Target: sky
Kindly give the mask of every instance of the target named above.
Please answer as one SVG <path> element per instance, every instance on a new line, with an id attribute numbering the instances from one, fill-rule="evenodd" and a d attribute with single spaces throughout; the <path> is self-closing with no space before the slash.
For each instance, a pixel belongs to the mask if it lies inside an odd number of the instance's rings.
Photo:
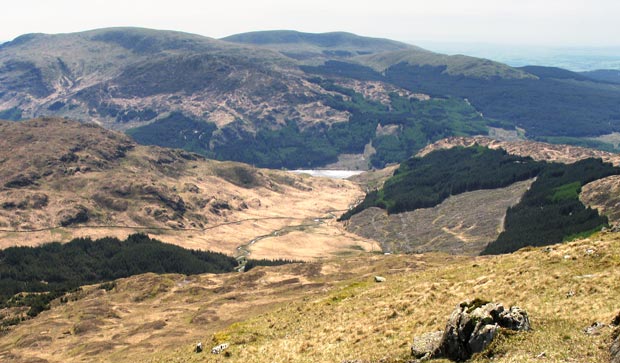
<path id="1" fill-rule="evenodd" d="M 617 24 L 620 13 L 620 0 L 368 0 L 345 1 L 331 0 L 216 0 L 166 0 L 19 0 L 0 2 L 0 41 L 6 41 L 26 33 L 62 33 L 117 26 L 132 26 L 183 31 L 218 38 L 233 34 L 258 30 L 291 29 L 308 32 L 346 31 L 368 36 L 388 38 L 412 43 L 435 42 L 452 42 L 554 46 L 620 46 L 620 28 Z"/>

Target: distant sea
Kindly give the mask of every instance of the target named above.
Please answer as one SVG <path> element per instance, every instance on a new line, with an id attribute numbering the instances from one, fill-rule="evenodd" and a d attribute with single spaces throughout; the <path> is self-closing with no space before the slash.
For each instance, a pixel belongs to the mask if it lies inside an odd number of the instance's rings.
<path id="1" fill-rule="evenodd" d="M 461 54 L 489 59 L 517 67 L 532 65 L 556 67 L 562 68 L 577 72 L 604 69 L 611 69 L 620 70 L 620 46 L 614 47 L 550 47 L 517 45 L 519 46 L 504 45 L 464 43 L 411 42 L 424 48 L 435 52 L 447 54 Z"/>

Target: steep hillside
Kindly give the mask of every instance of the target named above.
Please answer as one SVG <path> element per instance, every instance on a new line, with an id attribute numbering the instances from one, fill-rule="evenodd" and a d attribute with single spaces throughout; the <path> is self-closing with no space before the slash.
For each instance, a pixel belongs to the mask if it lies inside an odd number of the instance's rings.
<path id="1" fill-rule="evenodd" d="M 192 276 L 147 274 L 119 280 L 108 291 L 98 286 L 88 286 L 70 296 L 66 303 L 56 302 L 54 308 L 16 327 L 0 339 L 0 360 L 8 362 L 67 362 L 78 361 L 127 362 L 356 362 L 406 362 L 411 360 L 410 346 L 414 337 L 444 328 L 451 311 L 463 300 L 478 298 L 519 306 L 527 311 L 533 328 L 530 332 L 501 334 L 484 354 L 474 357 L 474 362 L 526 362 L 553 361 L 608 362 L 612 331 L 608 325 L 618 312 L 620 271 L 616 267 L 620 260 L 619 236 L 610 233 L 542 249 L 531 248 L 508 255 L 489 257 L 459 257 L 437 254 L 390 256 L 367 256 L 269 268 L 257 268 L 245 274 L 205 275 Z M 210 348 L 222 343 L 231 344 L 221 355 L 210 354 Z M 606 324 L 592 335 L 583 331 L 595 322 Z M 194 353 L 196 342 L 202 342 L 205 352 Z M 386 277 L 385 283 L 375 283 L 372 278 L 377 275 Z"/>
<path id="2" fill-rule="evenodd" d="M 306 259 L 338 253 L 355 252 L 350 248 L 372 249 L 374 244 L 340 231 L 332 221 L 331 212 L 345 209 L 361 195 L 360 189 L 350 182 L 323 179 L 255 168 L 244 164 L 215 162 L 185 151 L 140 146 L 124 135 L 95 126 L 59 119 L 45 118 L 17 123 L 0 121 L 0 129 L 3 137 L 0 143 L 1 164 L 0 179 L 0 238 L 2 248 L 14 245 L 33 245 L 54 241 L 66 241 L 77 236 L 103 237 L 112 235 L 122 238 L 139 230 L 157 235 L 159 239 L 193 249 L 214 250 L 236 255 L 242 251 L 237 248 L 258 237 L 281 231 L 269 244 L 277 249 L 271 255 Z M 315 233 L 334 236 L 329 240 L 318 238 L 314 247 L 302 251 L 289 246 L 288 234 L 300 230 L 312 231 L 297 237 L 300 242 L 309 243 Z"/>
<path id="3" fill-rule="evenodd" d="M 275 72 L 276 67 L 289 68 L 292 62 L 275 52 L 237 45 L 191 34 L 135 28 L 111 28 L 78 33 L 54 35 L 36 34 L 24 35 L 0 47 L 0 75 L 2 82 L 0 109 L 18 109 L 23 118 L 41 115 L 67 116 L 85 121 L 96 121 L 109 128 L 124 129 L 132 125 L 139 125 L 174 110 L 218 124 L 223 124 L 252 113 L 261 112 L 261 103 L 268 101 L 273 108 L 277 103 L 274 93 L 283 98 L 282 90 L 295 94 L 313 94 L 299 77 L 291 78 L 282 72 Z"/>
<path id="4" fill-rule="evenodd" d="M 486 137 L 454 137 L 445 139 L 430 145 L 419 152 L 417 156 L 424 156 L 433 151 L 455 147 L 466 147 L 477 145 L 495 149 L 502 149 L 513 155 L 528 157 L 541 161 L 564 163 L 568 164 L 589 158 L 597 158 L 620 167 L 620 157 L 617 153 L 613 153 L 586 148 L 567 145 L 557 145 L 545 143 L 526 141 L 511 142 L 494 140 Z M 603 215 L 609 218 L 609 223 L 616 226 L 620 221 L 620 210 L 617 202 L 620 198 L 619 177 L 613 175 L 584 185 L 579 196 L 582 201 L 586 206 L 596 209 Z"/>
<path id="5" fill-rule="evenodd" d="M 319 81 L 298 69 L 296 61 L 276 51 L 183 33 L 134 28 L 110 28 L 78 33 L 53 35 L 37 34 L 25 35 L 0 46 L 0 118 L 16 120 L 45 115 L 51 115 L 99 123 L 107 128 L 125 130 L 143 125 L 131 134 L 142 143 L 180 147 L 218 159 L 242 161 L 264 167 L 291 168 L 320 166 L 336 162 L 340 154 L 360 154 L 375 137 L 375 128 L 389 111 L 392 93 L 409 100 L 411 93 L 385 83 L 348 80 L 340 86 Z M 469 135 L 484 132 L 485 122 L 461 100 L 457 106 L 459 115 L 449 121 L 460 123 L 472 119 L 475 125 L 467 125 Z M 345 43 L 364 44 L 380 48 L 383 43 L 399 48 L 405 45 L 385 40 L 369 40 L 351 35 L 336 37 L 343 38 Z M 427 131 L 418 135 L 420 139 L 437 139 Z M 412 112 L 399 111 L 397 117 L 416 117 Z M 273 145 L 273 139 L 285 139 L 284 143 Z M 346 135 L 357 135 L 352 140 Z"/>
<path id="6" fill-rule="evenodd" d="M 608 219 L 589 207 L 597 207 L 602 214 L 611 214 L 610 208 L 604 208 L 579 196 L 583 187 L 592 182 L 618 177 L 620 169 L 598 159 L 583 157 L 588 152 L 578 148 L 573 154 L 565 151 L 564 160 L 574 158 L 570 164 L 540 161 L 512 154 L 500 148 L 490 149 L 473 142 L 465 147 L 471 139 L 448 139 L 426 149 L 418 156 L 405 161 L 380 188 L 368 192 L 364 200 L 342 216 L 340 220 L 350 220 L 346 228 L 361 235 L 377 239 L 387 251 L 423 251 L 436 250 L 454 253 L 480 253 L 491 254 L 511 252 L 526 246 L 538 246 L 556 243 L 580 234 L 588 234 L 607 225 Z M 598 201 L 612 192 L 600 187 Z M 514 183 L 532 178 L 524 188 Z M 535 153 L 535 147 L 529 150 Z"/>
<path id="7" fill-rule="evenodd" d="M 467 192 L 450 197 L 436 206 L 429 208 L 423 208 L 413 211 L 394 214 L 388 214 L 381 208 L 371 207 L 354 215 L 346 222 L 347 230 L 357 234 L 380 242 L 382 249 L 387 252 L 424 253 L 431 251 L 440 251 L 457 255 L 479 255 L 488 244 L 495 241 L 503 230 L 507 209 L 517 204 L 525 192 L 532 185 L 533 180 L 527 180 L 502 188 Z"/>

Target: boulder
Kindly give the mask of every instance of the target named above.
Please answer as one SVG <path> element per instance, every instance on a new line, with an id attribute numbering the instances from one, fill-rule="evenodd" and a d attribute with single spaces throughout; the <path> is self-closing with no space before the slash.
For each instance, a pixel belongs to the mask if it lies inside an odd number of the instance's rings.
<path id="1" fill-rule="evenodd" d="M 196 353 L 201 353 L 203 351 L 203 347 L 202 342 L 198 342 L 196 345 L 195 350 Z"/>
<path id="2" fill-rule="evenodd" d="M 451 314 L 441 339 L 432 356 L 446 358 L 456 361 L 464 361 L 470 358 L 473 354 L 483 351 L 497 335 L 502 328 L 520 331 L 530 331 L 530 324 L 528 314 L 523 310 L 514 306 L 507 310 L 503 305 L 477 299 L 472 301 L 466 301 L 458 305 Z"/>
<path id="3" fill-rule="evenodd" d="M 229 345 L 228 343 L 224 343 L 212 348 L 211 352 L 213 353 L 211 354 L 219 354 L 223 352 L 223 351 L 229 347 Z"/>
<path id="4" fill-rule="evenodd" d="M 608 327 L 608 325 L 601 322 L 594 322 L 593 324 L 583 329 L 584 333 L 588 335 L 599 335 L 601 334 L 603 329 L 607 327 Z"/>
<path id="5" fill-rule="evenodd" d="M 375 282 L 379 283 L 384 282 L 386 282 L 386 278 L 381 276 L 375 276 L 374 278 Z"/>

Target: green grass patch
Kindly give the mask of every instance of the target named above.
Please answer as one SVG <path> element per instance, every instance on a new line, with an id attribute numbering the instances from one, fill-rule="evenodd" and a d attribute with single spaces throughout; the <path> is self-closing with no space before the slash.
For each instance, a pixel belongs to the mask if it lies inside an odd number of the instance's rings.
<path id="1" fill-rule="evenodd" d="M 578 181 L 563 185 L 554 189 L 553 190 L 553 194 L 550 198 L 552 202 L 557 202 L 570 199 L 578 199 L 581 188 L 581 183 Z"/>

